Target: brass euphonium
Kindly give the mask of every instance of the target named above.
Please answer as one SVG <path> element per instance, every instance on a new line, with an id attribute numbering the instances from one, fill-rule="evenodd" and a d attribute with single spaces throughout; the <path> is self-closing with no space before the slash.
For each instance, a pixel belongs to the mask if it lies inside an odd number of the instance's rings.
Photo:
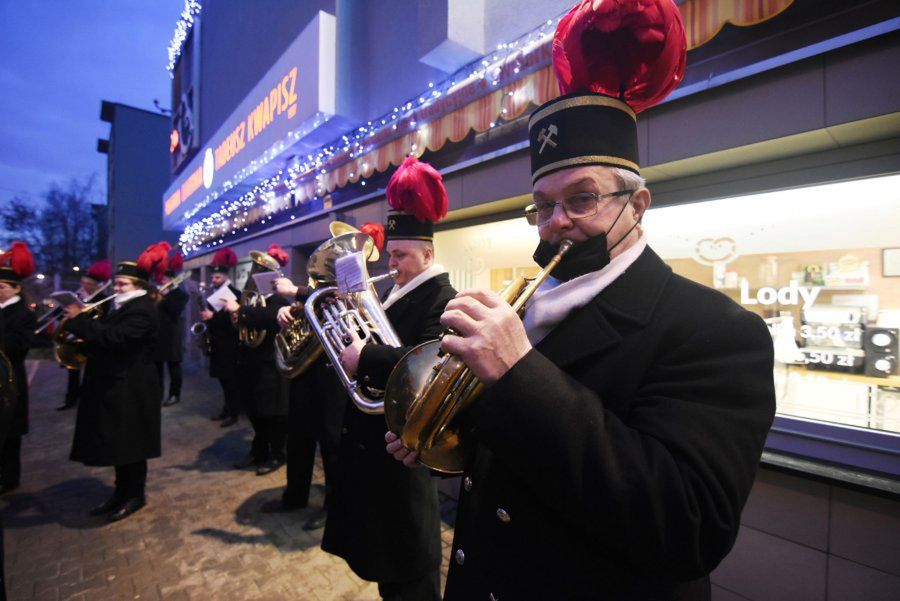
<path id="1" fill-rule="evenodd" d="M 252 264 L 250 272 L 241 294 L 239 302 L 242 307 L 266 307 L 265 296 L 257 288 L 253 275 L 261 272 L 270 271 L 280 272 L 280 264 L 271 256 L 263 252 L 254 250 L 249 252 Z M 266 331 L 251 329 L 245 326 L 239 326 L 238 330 L 240 342 L 251 348 L 259 347 L 265 339 Z"/>
<path id="2" fill-rule="evenodd" d="M 350 331 L 354 331 L 363 341 L 399 347 L 403 345 L 387 317 L 373 286 L 374 282 L 392 276 L 395 272 L 376 277 L 369 277 L 365 259 L 374 257 L 374 242 L 370 236 L 344 224 L 338 228 L 345 231 L 320 246 L 309 258 L 308 271 L 319 287 L 308 298 L 304 308 L 307 319 L 325 351 L 341 382 L 357 408 L 368 414 L 381 414 L 383 410 L 382 392 L 362 386 L 342 368 L 339 355 L 351 340 Z M 320 287 L 330 281 L 335 285 Z"/>
<path id="3" fill-rule="evenodd" d="M 439 339 L 420 344 L 408 352 L 394 368 L 388 380 L 385 392 L 384 411 L 389 429 L 400 437 L 404 446 L 419 453 L 419 461 L 430 468 L 443 473 L 455 474 L 463 472 L 468 441 L 462 437 L 455 419 L 482 391 L 483 385 L 458 356 L 441 352 Z M 518 277 L 499 294 L 522 317 L 526 303 L 573 245 L 571 241 L 563 240 L 555 257 L 533 279 Z"/>
<path id="4" fill-rule="evenodd" d="M 307 370 L 322 354 L 323 348 L 306 317 L 303 303 L 297 302 L 291 306 L 291 314 L 294 319 L 288 327 L 282 329 L 275 337 L 275 359 L 277 368 L 282 375 L 288 378 L 294 378 Z M 336 221 L 328 226 L 333 238 L 317 248 L 308 261 L 308 271 L 310 275 L 308 284 L 309 290 L 335 284 L 334 263 L 335 256 L 351 248 L 345 244 L 348 237 L 335 242 L 338 237 L 347 234 L 358 234 L 359 230 L 348 224 Z M 372 240 L 363 244 L 363 250 L 370 261 L 378 260 L 379 253 Z"/>

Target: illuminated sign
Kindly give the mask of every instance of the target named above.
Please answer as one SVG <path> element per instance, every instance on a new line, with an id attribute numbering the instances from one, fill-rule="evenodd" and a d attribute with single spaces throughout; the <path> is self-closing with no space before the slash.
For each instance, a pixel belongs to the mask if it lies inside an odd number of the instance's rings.
<path id="1" fill-rule="evenodd" d="M 317 121 L 327 121 L 335 112 L 335 21 L 332 15 L 320 12 L 303 31 L 197 154 L 168 188 L 163 198 L 163 219 L 165 229 L 176 229 L 184 216 L 210 193 L 221 192 L 231 189 L 253 168 L 262 154 L 282 151 L 280 142 L 290 135 L 311 131 Z M 177 153 L 177 140 L 174 134 L 170 140 L 170 147 Z M 221 69 L 227 69 L 227 65 L 217 65 Z M 184 145 L 183 134 L 180 141 Z"/>

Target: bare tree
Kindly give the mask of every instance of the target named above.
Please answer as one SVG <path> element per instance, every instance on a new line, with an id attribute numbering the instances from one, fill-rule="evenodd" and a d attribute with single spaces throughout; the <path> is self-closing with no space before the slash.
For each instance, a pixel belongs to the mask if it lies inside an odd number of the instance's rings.
<path id="1" fill-rule="evenodd" d="M 53 182 L 43 196 L 43 201 L 39 206 L 26 197 L 16 197 L 0 208 L 0 221 L 7 232 L 6 243 L 16 240 L 23 240 L 32 248 L 39 270 L 51 273 L 68 273 L 76 266 L 84 267 L 99 257 L 97 240 L 101 235 L 92 201 L 97 196 L 94 176 L 83 180 L 73 179 L 64 187 Z"/>

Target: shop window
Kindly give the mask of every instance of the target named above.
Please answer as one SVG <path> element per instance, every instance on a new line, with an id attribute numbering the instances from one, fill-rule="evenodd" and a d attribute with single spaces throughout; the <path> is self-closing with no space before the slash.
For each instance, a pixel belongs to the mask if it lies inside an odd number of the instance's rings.
<path id="1" fill-rule="evenodd" d="M 651 247 L 680 275 L 720 291 L 765 320 L 774 339 L 777 410 L 780 418 L 831 427 L 827 436 L 841 438 L 841 428 L 872 432 L 880 442 L 862 441 L 861 446 L 886 444 L 896 450 L 900 421 L 900 376 L 898 372 L 898 333 L 900 329 L 900 216 L 900 175 L 649 209 L 643 224 Z M 498 289 L 518 274 L 530 275 L 536 270 L 531 259 L 538 233 L 521 218 L 439 232 L 435 239 L 438 260 L 446 266 L 457 289 L 472 287 Z"/>

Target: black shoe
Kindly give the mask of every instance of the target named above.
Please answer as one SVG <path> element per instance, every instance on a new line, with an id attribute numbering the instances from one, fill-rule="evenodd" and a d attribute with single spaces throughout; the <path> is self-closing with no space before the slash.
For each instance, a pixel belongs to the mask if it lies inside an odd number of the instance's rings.
<path id="1" fill-rule="evenodd" d="M 176 404 L 180 401 L 180 397 L 176 395 L 172 395 L 174 396 L 171 396 L 166 400 L 162 402 L 162 406 L 166 407 L 171 406 Z"/>
<path id="2" fill-rule="evenodd" d="M 309 531 L 316 530 L 324 527 L 327 520 L 327 510 L 324 507 L 312 515 L 303 526 L 303 529 Z"/>
<path id="3" fill-rule="evenodd" d="M 56 409 L 58 411 L 62 411 L 74 408 L 76 407 L 77 403 L 73 401 L 73 402 L 66 401 L 61 405 L 57 406 Z"/>
<path id="4" fill-rule="evenodd" d="M 234 425 L 238 422 L 238 418 L 234 416 L 229 416 L 221 421 L 220 427 L 225 428 L 230 427 Z"/>
<path id="5" fill-rule="evenodd" d="M 0 495 L 5 494 L 9 492 L 18 488 L 20 483 L 16 483 L 6 483 L 0 484 Z"/>
<path id="6" fill-rule="evenodd" d="M 128 517 L 146 505 L 145 497 L 141 496 L 142 497 L 133 497 L 125 500 L 121 504 L 115 511 L 109 514 L 108 519 L 109 521 L 114 522 L 122 520 Z"/>
<path id="7" fill-rule="evenodd" d="M 264 513 L 282 513 L 296 511 L 305 508 L 307 504 L 291 504 L 285 503 L 283 499 L 270 499 L 262 504 L 260 510 Z"/>
<path id="8" fill-rule="evenodd" d="M 259 464 L 252 452 L 239 461 L 235 462 L 232 466 L 236 469 L 244 469 L 248 467 L 254 466 L 258 466 Z"/>
<path id="9" fill-rule="evenodd" d="M 117 494 L 113 494 L 107 501 L 93 508 L 89 511 L 89 515 L 94 516 L 98 516 L 113 512 L 118 509 L 122 502 L 120 496 Z"/>
<path id="10" fill-rule="evenodd" d="M 275 458 L 269 460 L 265 462 L 261 465 L 257 467 L 256 475 L 260 476 L 268 474 L 278 470 L 284 465 L 285 461 L 281 458 Z"/>
<path id="11" fill-rule="evenodd" d="M 212 416 L 209 418 L 213 421 L 220 421 L 228 417 L 228 415 L 223 411 L 218 414 L 219 415 Z"/>

